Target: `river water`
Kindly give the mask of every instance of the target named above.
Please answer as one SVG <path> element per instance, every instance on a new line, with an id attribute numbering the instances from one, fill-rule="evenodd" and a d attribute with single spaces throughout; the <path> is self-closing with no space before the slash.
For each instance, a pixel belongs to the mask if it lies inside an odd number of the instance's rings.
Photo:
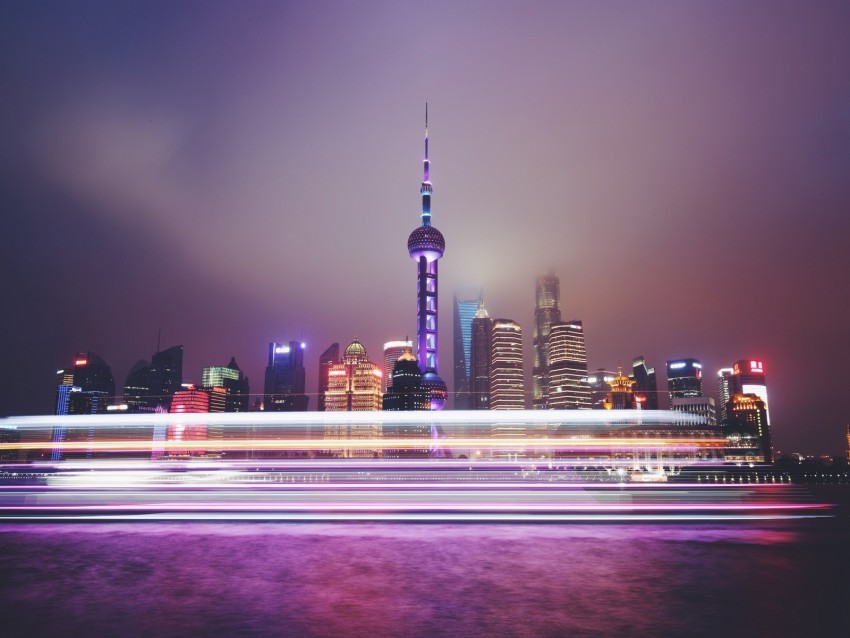
<path id="1" fill-rule="evenodd" d="M 5 636 L 572 636 L 850 636 L 850 531 L 845 516 L 831 519 L 733 523 L 531 524 L 302 523 L 135 523 L 17 524 L 0 526 L 0 635 Z"/>

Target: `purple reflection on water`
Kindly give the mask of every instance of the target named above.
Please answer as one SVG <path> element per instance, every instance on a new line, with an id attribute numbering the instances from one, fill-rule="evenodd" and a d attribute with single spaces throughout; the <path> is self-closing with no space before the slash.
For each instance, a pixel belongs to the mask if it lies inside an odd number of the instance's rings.
<path id="1" fill-rule="evenodd" d="M 194 635 L 375 636 L 584 635 L 623 632 L 627 635 L 754 635 L 829 632 L 841 613 L 840 600 L 846 600 L 846 581 L 840 570 L 848 545 L 831 521 L 795 521 L 766 525 L 490 525 L 193 523 L 26 525 L 0 526 L 0 598 L 2 635 L 84 635 L 163 636 Z"/>

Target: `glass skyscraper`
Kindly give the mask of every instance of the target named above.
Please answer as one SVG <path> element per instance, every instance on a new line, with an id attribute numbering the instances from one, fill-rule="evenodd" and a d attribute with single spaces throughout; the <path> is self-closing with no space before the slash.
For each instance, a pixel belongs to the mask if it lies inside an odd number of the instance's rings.
<path id="1" fill-rule="evenodd" d="M 548 409 L 591 409 L 591 396 L 590 387 L 587 381 L 588 374 L 586 349 L 582 321 L 575 320 L 568 322 L 556 322 L 549 325 L 547 378 L 548 382 L 547 405 Z"/>
<path id="2" fill-rule="evenodd" d="M 533 344 L 532 404 L 534 409 L 545 409 L 547 405 L 549 383 L 548 378 L 548 349 L 550 329 L 553 324 L 561 320 L 561 314 L 559 306 L 560 290 L 558 277 L 553 274 L 539 276 L 536 281 Z"/>
<path id="3" fill-rule="evenodd" d="M 454 300 L 454 409 L 472 409 L 471 380 L 471 366 L 472 322 L 482 304 L 482 290 L 478 287 L 461 289 L 455 292 Z"/>

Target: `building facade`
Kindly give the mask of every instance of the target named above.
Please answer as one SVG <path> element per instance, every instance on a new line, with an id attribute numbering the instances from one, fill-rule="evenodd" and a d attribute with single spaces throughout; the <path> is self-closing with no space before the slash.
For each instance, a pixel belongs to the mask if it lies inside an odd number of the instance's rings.
<path id="1" fill-rule="evenodd" d="M 633 359 L 633 371 L 631 377 L 635 380 L 634 391 L 638 401 L 641 405 L 641 409 L 658 410 L 659 406 L 656 373 L 654 368 L 649 368 L 646 364 L 645 358 L 641 355 Z"/>
<path id="2" fill-rule="evenodd" d="M 482 306 L 477 312 L 472 322 L 471 329 L 471 347 L 470 351 L 471 367 L 471 408 L 478 410 L 490 410 L 490 382 L 492 351 L 492 322 L 487 312 Z"/>
<path id="3" fill-rule="evenodd" d="M 559 306 L 560 295 L 559 280 L 553 273 L 537 277 L 535 292 L 534 328 L 533 335 L 532 404 L 532 408 L 537 409 L 546 409 L 550 385 L 548 374 L 549 359 L 548 352 L 551 326 L 561 321 L 561 314 Z"/>
<path id="4" fill-rule="evenodd" d="M 697 397 L 703 396 L 702 379 L 702 365 L 697 359 L 686 358 L 667 361 L 666 365 L 668 385 L 668 393 L 671 403 L 674 398 Z"/>
<path id="5" fill-rule="evenodd" d="M 317 411 L 326 411 L 325 400 L 325 394 L 329 388 L 329 378 L 328 373 L 332 366 L 341 362 L 339 351 L 339 344 L 335 342 L 330 345 L 322 354 L 319 359 L 319 371 L 318 390 Z"/>
<path id="6" fill-rule="evenodd" d="M 522 333 L 520 325 L 511 319 L 494 319 L 492 323 L 491 336 L 490 388 L 489 407 L 494 410 L 518 410 L 525 409 L 525 396 L 524 373 L 522 350 Z"/>
<path id="7" fill-rule="evenodd" d="M 478 287 L 460 289 L 455 292 L 453 301 L 454 319 L 453 331 L 454 377 L 454 409 L 472 409 L 471 383 L 472 369 L 471 358 L 472 322 L 482 304 L 482 290 Z"/>
<path id="8" fill-rule="evenodd" d="M 548 360 L 546 377 L 548 381 L 547 403 L 548 409 L 591 409 L 591 395 L 588 383 L 587 357 L 582 322 L 575 320 L 568 322 L 554 322 L 548 328 L 549 332 L 547 352 Z"/>
<path id="9" fill-rule="evenodd" d="M 264 398 L 264 410 L 282 412 L 307 411 L 309 399 L 305 392 L 306 375 L 303 360 L 305 344 L 291 340 L 288 345 L 274 342 L 269 344 L 268 361 L 265 373 Z"/>
<path id="10" fill-rule="evenodd" d="M 385 342 L 383 349 L 383 363 L 382 392 L 386 392 L 392 381 L 393 370 L 400 357 L 409 349 L 413 346 L 412 341 L 405 340 L 403 341 L 393 341 Z"/>

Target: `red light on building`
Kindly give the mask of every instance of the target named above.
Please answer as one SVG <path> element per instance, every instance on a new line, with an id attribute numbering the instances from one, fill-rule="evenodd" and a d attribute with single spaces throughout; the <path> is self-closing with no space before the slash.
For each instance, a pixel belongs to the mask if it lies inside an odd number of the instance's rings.
<path id="1" fill-rule="evenodd" d="M 87 364 L 87 359 L 76 359 L 75 362 L 75 366 L 79 367 L 82 366 L 86 366 Z"/>
<path id="2" fill-rule="evenodd" d="M 749 361 L 750 372 L 757 373 L 764 373 L 763 366 L 763 361 L 751 360 Z"/>

